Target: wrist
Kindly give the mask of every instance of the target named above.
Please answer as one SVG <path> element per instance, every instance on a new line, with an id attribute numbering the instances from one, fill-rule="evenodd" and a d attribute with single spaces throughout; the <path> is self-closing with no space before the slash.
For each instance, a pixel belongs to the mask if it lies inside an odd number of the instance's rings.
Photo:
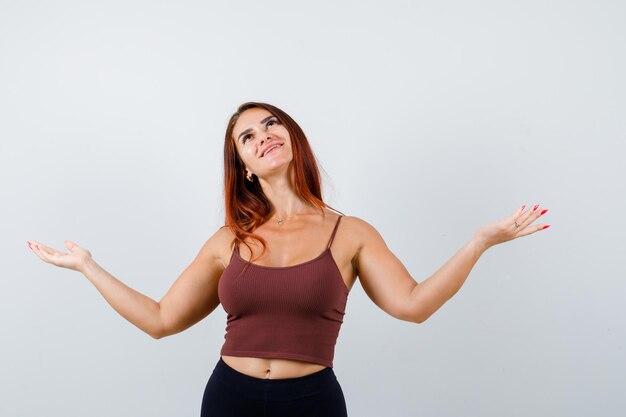
<path id="1" fill-rule="evenodd" d="M 476 234 L 471 238 L 470 243 L 479 253 L 483 253 L 493 245 L 488 242 L 483 238 L 479 235 Z"/>
<path id="2" fill-rule="evenodd" d="M 96 262 L 90 257 L 88 257 L 83 261 L 77 269 L 82 273 L 87 276 L 89 273 L 94 271 L 98 266 Z"/>

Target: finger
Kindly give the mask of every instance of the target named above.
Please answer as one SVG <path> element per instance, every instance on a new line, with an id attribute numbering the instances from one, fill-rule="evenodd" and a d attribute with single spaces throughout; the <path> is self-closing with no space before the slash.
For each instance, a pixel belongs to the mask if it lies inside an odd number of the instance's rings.
<path id="1" fill-rule="evenodd" d="M 543 225 L 535 225 L 531 227 L 528 227 L 521 232 L 517 237 L 520 237 L 535 233 L 535 232 L 546 229 L 551 225 L 547 225 L 545 224 Z"/>
<path id="2" fill-rule="evenodd" d="M 52 252 L 50 251 L 53 249 L 47 246 L 42 244 L 38 244 L 39 248 L 46 253 Z"/>
<path id="3" fill-rule="evenodd" d="M 45 261 L 57 266 L 59 265 L 58 263 L 59 255 L 49 250 L 49 248 L 43 247 L 42 250 L 42 256 Z"/>
<path id="4" fill-rule="evenodd" d="M 525 207 L 525 205 L 523 205 L 517 209 L 512 215 L 513 218 L 518 218 L 519 216 L 523 211 Z"/>
<path id="5" fill-rule="evenodd" d="M 44 252 L 42 251 L 40 246 L 34 243 L 32 248 L 34 253 L 42 260 L 46 262 L 50 262 L 46 259 L 46 256 Z"/>
<path id="6" fill-rule="evenodd" d="M 524 212 L 525 205 L 523 205 L 519 208 L 518 208 L 509 221 L 507 221 L 507 225 L 510 225 L 515 231 L 520 230 L 521 230 L 523 220 L 524 220 L 526 212 Z"/>
<path id="7" fill-rule="evenodd" d="M 539 206 L 539 204 L 538 204 L 533 207 L 533 210 L 530 215 L 528 224 L 530 224 L 534 222 L 539 217 L 547 212 L 547 209 L 544 209 Z"/>
<path id="8" fill-rule="evenodd" d="M 29 246 L 33 253 L 39 257 L 40 257 L 39 250 L 35 244 L 34 243 L 30 243 Z"/>
<path id="9" fill-rule="evenodd" d="M 521 207 L 517 209 L 513 216 L 511 216 L 512 218 L 507 221 L 507 224 L 511 224 L 516 230 L 520 229 L 522 226 L 522 224 L 530 210 L 523 211 L 526 206 L 527 205 L 522 205 Z M 518 226 L 514 226 L 516 222 Z"/>
<path id="10" fill-rule="evenodd" d="M 539 213 L 539 204 L 535 204 L 532 208 L 529 208 L 526 213 L 521 216 L 520 220 L 517 221 L 520 226 L 520 228 L 524 228 L 530 224 L 538 217 Z"/>
<path id="11" fill-rule="evenodd" d="M 50 253 L 56 255 L 66 255 L 67 253 L 60 251 L 54 248 L 48 247 L 46 249 L 47 254 L 48 253 Z"/>
<path id="12" fill-rule="evenodd" d="M 42 244 L 36 241 L 31 241 L 32 247 L 40 252 L 45 248 L 45 245 Z"/>
<path id="13" fill-rule="evenodd" d="M 77 244 L 72 241 L 66 240 L 64 243 L 65 245 L 72 253 L 76 251 L 79 247 Z"/>
<path id="14" fill-rule="evenodd" d="M 56 249 L 42 244 L 38 244 L 38 245 L 44 253 L 51 255 L 64 255 L 67 254 Z"/>
<path id="15" fill-rule="evenodd" d="M 53 254 L 52 254 L 47 250 L 45 245 L 40 245 L 42 244 L 35 243 L 34 248 L 35 248 L 35 252 L 40 258 L 46 262 L 50 263 L 53 261 L 52 256 L 53 258 Z"/>

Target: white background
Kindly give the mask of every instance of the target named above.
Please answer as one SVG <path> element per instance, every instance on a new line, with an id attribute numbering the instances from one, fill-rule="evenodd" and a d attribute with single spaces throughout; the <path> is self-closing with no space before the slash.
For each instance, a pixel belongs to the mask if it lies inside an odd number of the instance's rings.
<path id="1" fill-rule="evenodd" d="M 324 199 L 345 214 L 360 217 L 375 226 L 418 283 L 429 277 L 467 241 L 478 227 L 510 215 L 520 206 L 538 203 L 550 211 L 539 221 L 552 227 L 489 249 L 475 266 L 462 289 L 422 325 L 396 320 L 372 304 L 358 282 L 352 289 L 336 349 L 334 370 L 345 394 L 350 417 L 389 416 L 617 416 L 626 406 L 625 265 L 624 261 L 626 98 L 626 6 L 621 1 L 397 1 L 235 2 L 181 1 L 0 1 L 0 391 L 0 416 L 199 416 L 202 393 L 223 344 L 226 315 L 221 305 L 204 321 L 176 336 L 155 341 L 118 315 L 80 273 L 43 263 L 25 244 L 29 238 L 60 249 L 67 238 L 89 249 L 98 263 L 127 285 L 158 301 L 224 219 L 222 150 L 227 119 L 241 102 L 264 101 L 282 108 L 302 126 L 323 168 Z"/>

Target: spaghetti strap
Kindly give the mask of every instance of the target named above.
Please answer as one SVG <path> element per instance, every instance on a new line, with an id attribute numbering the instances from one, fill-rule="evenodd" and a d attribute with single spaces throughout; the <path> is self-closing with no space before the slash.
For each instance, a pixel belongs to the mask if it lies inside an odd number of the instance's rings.
<path id="1" fill-rule="evenodd" d="M 331 236 L 329 240 L 327 247 L 328 250 L 331 246 L 335 235 L 340 221 L 343 216 L 344 215 L 340 215 L 338 218 Z"/>

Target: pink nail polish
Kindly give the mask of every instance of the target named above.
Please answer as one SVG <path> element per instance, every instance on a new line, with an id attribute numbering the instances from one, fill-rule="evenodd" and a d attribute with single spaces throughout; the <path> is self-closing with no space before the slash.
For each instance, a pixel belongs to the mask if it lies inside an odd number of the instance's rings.
<path id="1" fill-rule="evenodd" d="M 549 225 L 545 225 L 542 229 L 542 230 L 547 228 L 551 226 Z"/>
<path id="2" fill-rule="evenodd" d="M 541 215 L 545 214 L 548 210 L 549 209 L 545 209 L 541 211 L 540 215 Z"/>
<path id="3" fill-rule="evenodd" d="M 522 205 L 521 210 L 524 210 L 525 206 L 526 205 Z"/>
<path id="4" fill-rule="evenodd" d="M 533 208 L 533 211 L 535 211 L 538 207 L 540 205 L 536 204 Z"/>

